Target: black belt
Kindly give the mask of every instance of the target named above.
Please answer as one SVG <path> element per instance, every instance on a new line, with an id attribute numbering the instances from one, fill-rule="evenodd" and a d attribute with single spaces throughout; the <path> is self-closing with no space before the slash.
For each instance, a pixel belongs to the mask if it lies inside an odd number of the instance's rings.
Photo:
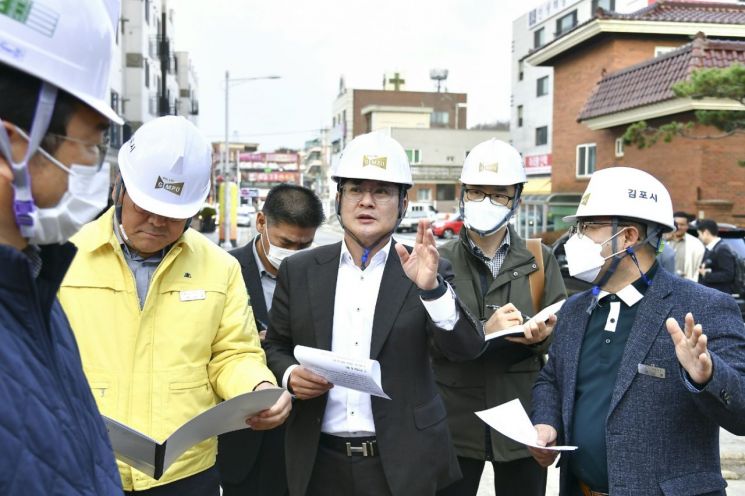
<path id="1" fill-rule="evenodd" d="M 330 449 L 341 452 L 349 456 L 359 455 L 365 457 L 378 456 L 377 442 L 375 437 L 343 437 L 322 433 L 319 440 L 321 445 Z"/>

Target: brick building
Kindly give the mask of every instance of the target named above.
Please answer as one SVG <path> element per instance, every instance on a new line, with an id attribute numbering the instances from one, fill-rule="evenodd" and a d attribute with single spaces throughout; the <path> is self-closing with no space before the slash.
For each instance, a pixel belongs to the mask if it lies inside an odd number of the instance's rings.
<path id="1" fill-rule="evenodd" d="M 696 109 L 739 108 L 733 101 L 677 99 L 670 89 L 675 82 L 683 80 L 696 68 L 726 66 L 736 61 L 743 61 L 744 43 L 730 40 L 745 39 L 745 5 L 666 1 L 659 2 L 630 15 L 599 11 L 597 16 L 529 55 L 526 59 L 529 64 L 552 66 L 554 70 L 553 149 L 552 192 L 582 192 L 594 169 L 617 165 L 633 166 L 646 170 L 664 182 L 670 190 L 675 208 L 724 221 L 743 223 L 745 216 L 745 169 L 736 166 L 745 153 L 745 139 L 740 135 L 713 140 L 674 139 L 670 144 L 660 143 L 649 149 L 641 150 L 630 146 L 624 147 L 620 138 L 629 124 L 643 119 L 654 126 L 673 120 L 691 120 Z M 712 130 L 696 126 L 692 134 L 712 134 Z M 697 32 L 704 32 L 710 39 L 700 36 L 691 41 Z"/>

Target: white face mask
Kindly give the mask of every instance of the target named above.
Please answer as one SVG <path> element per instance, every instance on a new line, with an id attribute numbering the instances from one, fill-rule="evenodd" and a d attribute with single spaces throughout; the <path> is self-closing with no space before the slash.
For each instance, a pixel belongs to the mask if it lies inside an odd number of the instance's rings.
<path id="1" fill-rule="evenodd" d="M 36 245 L 44 245 L 64 243 L 71 237 L 84 225 L 92 220 L 106 207 L 109 190 L 110 166 L 106 162 L 99 171 L 95 165 L 85 165 L 73 164 L 67 167 L 41 147 L 36 150 L 53 164 L 68 173 L 68 188 L 59 201 L 54 207 L 44 208 L 38 207 L 30 214 L 33 220 L 33 233 L 28 239 L 29 243 Z M 28 138 L 22 131 L 18 130 L 23 137 Z"/>
<path id="2" fill-rule="evenodd" d="M 511 209 L 505 206 L 492 204 L 491 201 L 486 198 L 480 202 L 468 201 L 464 201 L 464 222 L 467 228 L 487 234 L 491 234 L 503 226 L 511 213 Z"/>
<path id="3" fill-rule="evenodd" d="M 266 234 L 261 236 L 262 239 L 266 238 L 269 248 L 265 250 L 265 255 L 272 266 L 276 269 L 278 269 L 284 259 L 297 253 L 310 249 L 311 248 L 306 248 L 298 250 L 292 250 L 279 247 L 272 245 L 269 239 L 268 228 L 268 223 L 264 225 Z"/>
<path id="4" fill-rule="evenodd" d="M 567 241 L 564 246 L 570 276 L 592 284 L 596 280 L 605 261 L 615 255 L 622 252 L 618 252 L 607 257 L 601 255 L 602 246 L 610 241 L 615 237 L 622 233 L 624 228 L 609 239 L 602 243 L 597 243 L 585 235 L 580 238 L 578 234 L 574 234 Z"/>

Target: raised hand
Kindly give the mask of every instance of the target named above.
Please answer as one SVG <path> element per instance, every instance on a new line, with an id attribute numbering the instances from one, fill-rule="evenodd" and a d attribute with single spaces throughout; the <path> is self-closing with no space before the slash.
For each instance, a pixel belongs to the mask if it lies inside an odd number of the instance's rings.
<path id="1" fill-rule="evenodd" d="M 674 318 L 668 318 L 666 322 L 667 330 L 673 340 L 677 357 L 681 365 L 686 371 L 693 382 L 698 385 L 704 385 L 711 379 L 713 368 L 711 357 L 707 349 L 707 336 L 703 333 L 702 326 L 695 323 L 692 314 L 688 312 L 685 317 L 684 332 Z"/>
<path id="2" fill-rule="evenodd" d="M 437 287 L 437 274 L 439 259 L 439 255 L 429 221 L 423 220 L 418 223 L 416 241 L 413 249 L 410 254 L 403 245 L 399 243 L 395 244 L 395 248 L 399 256 L 404 271 L 408 278 L 422 290 L 430 290 Z"/>

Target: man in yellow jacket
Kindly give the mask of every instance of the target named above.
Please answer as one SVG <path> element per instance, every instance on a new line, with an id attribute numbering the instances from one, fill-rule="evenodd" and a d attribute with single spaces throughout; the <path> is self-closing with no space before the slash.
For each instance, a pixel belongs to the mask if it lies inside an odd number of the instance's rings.
<path id="1" fill-rule="evenodd" d="M 113 193 L 115 205 L 97 220 L 85 226 L 72 240 L 79 250 L 60 289 L 60 298 L 76 335 L 86 375 L 101 412 L 160 441 L 166 438 L 182 424 L 220 401 L 246 392 L 275 386 L 276 379 L 266 366 L 239 265 L 235 259 L 188 226 L 190 218 L 199 210 L 210 188 L 211 149 L 201 134 L 185 118 L 169 116 L 145 123 L 121 149 L 119 155 L 121 177 L 116 182 Z M 217 439 L 211 438 L 188 449 L 157 481 L 122 462 L 118 462 L 126 495 L 219 495 L 219 476 L 215 466 Z M 285 421 L 292 405 L 286 391 L 273 407 L 247 420 L 252 429 L 270 429 Z"/>

